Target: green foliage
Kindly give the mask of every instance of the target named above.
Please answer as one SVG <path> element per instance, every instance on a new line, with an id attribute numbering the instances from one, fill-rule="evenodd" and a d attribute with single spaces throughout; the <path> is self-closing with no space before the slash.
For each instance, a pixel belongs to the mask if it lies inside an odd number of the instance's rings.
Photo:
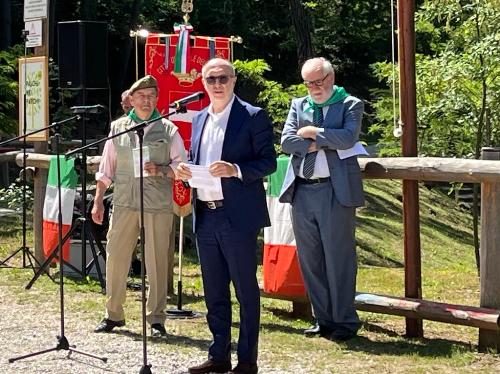
<path id="1" fill-rule="evenodd" d="M 285 122 L 290 107 L 290 103 L 293 98 L 303 96 L 307 94 L 307 90 L 303 84 L 285 87 L 280 83 L 265 78 L 264 74 L 272 69 L 264 60 L 258 59 L 259 60 L 245 61 L 236 60 L 234 63 L 235 68 L 240 78 L 255 86 L 258 91 L 257 98 L 257 102 L 263 105 L 268 113 L 271 120 L 273 122 L 275 135 L 275 143 L 279 144 L 279 139 L 281 134 L 281 130 Z M 280 152 L 278 146 L 278 153 Z"/>
<path id="2" fill-rule="evenodd" d="M 18 57 L 24 54 L 22 45 L 16 45 L 6 50 L 0 51 L 0 136 L 3 135 L 11 136 L 17 133 L 18 123 L 17 113 L 18 95 L 18 78 L 17 74 L 18 70 Z"/>
<path id="3" fill-rule="evenodd" d="M 500 104 L 500 32 L 498 25 L 500 18 L 499 0 L 479 1 L 475 0 L 461 1 L 443 0 L 439 1 L 426 1 L 416 15 L 416 31 L 422 34 L 432 54 L 416 54 L 417 99 L 418 150 L 420 156 L 462 157 L 477 158 L 481 147 L 500 143 L 500 115 L 497 109 Z M 375 98 L 376 122 L 369 130 L 381 135 L 381 153 L 385 155 L 399 154 L 399 141 L 392 136 L 392 100 L 388 91 L 373 92 Z M 371 65 L 375 75 L 390 86 L 392 68 L 391 64 L 381 62 Z"/>
<path id="4" fill-rule="evenodd" d="M 22 211 L 23 201 L 23 191 L 22 182 L 18 179 L 8 187 L 5 189 L 0 189 L 0 206 L 7 207 L 10 209 L 13 209 L 19 212 Z M 27 185 L 25 189 L 26 193 L 26 207 L 28 211 L 32 208 L 34 199 L 33 195 L 32 186 Z"/>

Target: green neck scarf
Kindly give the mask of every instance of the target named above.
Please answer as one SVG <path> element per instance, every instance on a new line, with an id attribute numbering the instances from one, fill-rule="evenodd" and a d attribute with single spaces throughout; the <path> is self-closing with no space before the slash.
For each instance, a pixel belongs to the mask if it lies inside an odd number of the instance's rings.
<path id="1" fill-rule="evenodd" d="M 128 113 L 128 117 L 130 118 L 137 123 L 140 123 L 146 121 L 157 119 L 161 117 L 161 116 L 158 110 L 155 108 L 153 112 L 150 117 L 151 118 L 145 119 L 143 119 L 139 118 L 135 112 L 135 109 L 133 109 Z"/>
<path id="2" fill-rule="evenodd" d="M 314 103 L 309 94 L 306 98 L 307 103 L 304 108 L 304 112 L 314 111 L 315 108 L 322 108 L 344 100 L 344 99 L 350 95 L 343 89 L 345 88 L 334 85 L 332 95 L 328 100 L 320 104 Z"/>

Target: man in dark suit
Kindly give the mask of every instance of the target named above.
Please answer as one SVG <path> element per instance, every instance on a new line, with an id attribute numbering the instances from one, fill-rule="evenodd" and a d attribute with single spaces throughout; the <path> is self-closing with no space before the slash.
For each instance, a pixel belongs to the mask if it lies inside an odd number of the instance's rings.
<path id="1" fill-rule="evenodd" d="M 217 373 L 258 373 L 257 358 L 260 312 L 260 294 L 256 276 L 257 262 L 256 258 L 257 236 L 260 229 L 270 224 L 262 178 L 276 170 L 276 157 L 273 142 L 272 126 L 264 110 L 250 105 L 233 95 L 236 78 L 234 68 L 227 60 L 218 58 L 207 61 L 202 70 L 203 83 L 212 104 L 193 118 L 190 159 L 193 164 L 207 167 L 216 187 L 212 189 L 195 188 L 193 195 L 194 227 L 202 273 L 209 328 L 213 335 L 213 341 L 209 349 L 208 360 L 198 366 L 189 368 L 190 374 Z M 231 371 L 231 315 L 230 282 L 233 283 L 240 306 L 240 327 L 237 352 L 238 364 Z M 193 176 L 188 164 L 179 164 L 177 171 L 178 176 L 185 181 Z"/>
<path id="2" fill-rule="evenodd" d="M 355 336 L 361 324 L 354 307 L 357 267 L 355 236 L 355 208 L 363 205 L 364 199 L 360 170 L 356 155 L 365 152 L 358 140 L 363 112 L 363 101 L 347 94 L 343 88 L 334 85 L 334 71 L 330 62 L 323 58 L 314 58 L 305 62 L 302 69 L 302 77 L 310 95 L 293 100 L 282 134 L 281 142 L 283 151 L 292 155 L 280 198 L 281 202 L 292 203 L 292 223 L 296 240 L 300 266 L 317 322 L 313 327 L 305 331 L 306 335 L 319 335 L 337 341 L 347 340 Z"/>

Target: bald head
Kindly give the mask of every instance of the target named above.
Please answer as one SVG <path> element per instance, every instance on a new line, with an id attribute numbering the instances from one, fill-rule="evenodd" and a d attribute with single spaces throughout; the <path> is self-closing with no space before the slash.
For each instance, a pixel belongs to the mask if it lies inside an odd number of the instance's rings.
<path id="1" fill-rule="evenodd" d="M 209 96 L 214 113 L 220 113 L 229 103 L 233 97 L 236 80 L 235 71 L 231 63 L 227 60 L 220 58 L 215 58 L 208 61 L 202 68 L 202 73 L 203 85 Z"/>
<path id="2" fill-rule="evenodd" d="M 206 73 L 209 69 L 214 68 L 219 68 L 223 70 L 228 71 L 233 76 L 235 75 L 235 71 L 233 65 L 227 60 L 220 58 L 213 58 L 208 61 L 202 68 L 202 76 L 206 78 Z"/>

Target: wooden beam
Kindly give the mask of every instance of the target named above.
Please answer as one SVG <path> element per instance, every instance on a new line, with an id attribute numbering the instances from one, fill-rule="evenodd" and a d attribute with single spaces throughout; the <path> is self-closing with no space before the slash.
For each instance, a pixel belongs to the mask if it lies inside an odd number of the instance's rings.
<path id="1" fill-rule="evenodd" d="M 443 158 L 396 157 L 398 158 L 360 158 L 359 162 L 364 179 L 387 179 L 427 181 L 446 181 L 475 183 L 488 182 L 500 183 L 500 172 L 497 161 Z M 27 165 L 41 168 L 48 169 L 51 156 L 46 154 L 28 153 Z M 100 156 L 87 157 L 87 167 L 89 173 L 95 173 L 98 168 L 100 160 Z M 22 155 L 16 156 L 16 163 L 22 166 Z"/>
<path id="2" fill-rule="evenodd" d="M 360 158 L 359 163 L 363 173 L 363 177 L 367 179 L 400 179 L 424 181 L 462 182 L 473 183 L 480 183 L 484 181 L 500 183 L 500 174 L 497 163 L 493 161 L 449 158 L 425 157 L 397 157 L 395 158 Z"/>
<path id="3" fill-rule="evenodd" d="M 484 307 L 493 308 L 500 308 L 500 294 L 499 290 L 500 284 L 500 252 L 499 248 L 500 238 L 500 220 L 499 216 L 500 208 L 500 183 L 494 183 L 486 182 L 481 184 L 481 227 L 480 250 L 480 305 Z M 498 352 L 500 351 L 500 333 L 480 329 L 479 334 L 479 351 L 485 352 L 491 350 Z M 483 148 L 482 153 L 482 159 L 494 160 L 500 167 L 500 148 Z"/>
<path id="4" fill-rule="evenodd" d="M 357 292 L 355 299 L 355 306 L 357 310 L 361 311 L 394 315 L 415 319 L 423 319 L 447 323 L 474 327 L 482 329 L 491 334 L 497 335 L 500 330 L 500 310 L 491 308 L 477 307 L 443 303 L 410 298 L 397 297 L 361 292 Z M 261 296 L 275 299 L 292 301 L 294 304 L 303 305 L 310 304 L 309 300 L 307 296 L 287 296 L 267 293 L 261 288 Z"/>
<path id="5" fill-rule="evenodd" d="M 396 315 L 403 316 L 407 318 L 420 320 L 424 319 L 447 323 L 476 327 L 490 331 L 500 331 L 499 323 L 500 313 L 499 309 L 475 307 L 429 301 L 417 299 L 397 297 L 365 293 L 357 293 L 355 300 L 356 309 L 363 311 Z"/>

